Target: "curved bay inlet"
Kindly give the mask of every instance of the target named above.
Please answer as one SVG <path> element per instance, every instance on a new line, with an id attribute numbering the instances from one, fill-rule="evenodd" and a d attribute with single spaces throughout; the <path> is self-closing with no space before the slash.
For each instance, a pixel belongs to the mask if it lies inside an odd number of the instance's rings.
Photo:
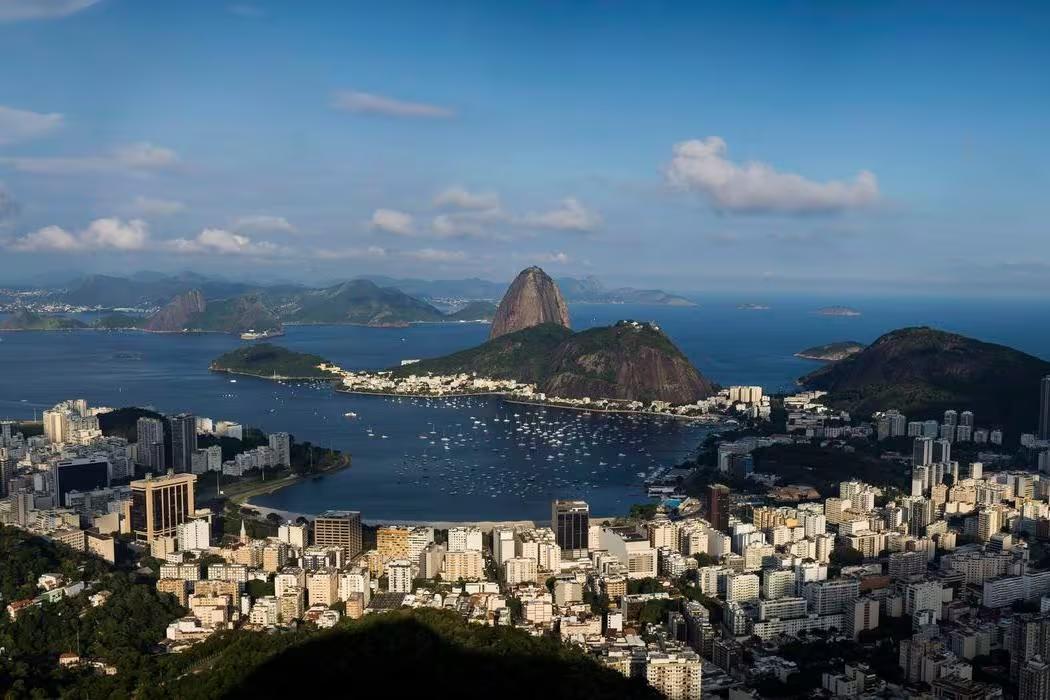
<path id="1" fill-rule="evenodd" d="M 130 332 L 73 331 L 0 333 L 0 417 L 30 418 L 64 398 L 84 397 L 96 405 L 137 405 L 233 420 L 269 431 L 288 430 L 298 438 L 351 453 L 353 468 L 312 480 L 304 480 L 252 502 L 283 510 L 312 513 L 331 508 L 360 509 L 367 520 L 481 520 L 547 519 L 551 498 L 586 498 L 598 514 L 618 514 L 645 498 L 641 477 L 656 468 L 681 462 L 700 444 L 710 428 L 676 420 L 613 414 L 595 414 L 511 404 L 487 397 L 444 400 L 400 399 L 335 393 L 328 385 L 274 382 L 209 372 L 210 361 L 244 342 L 219 334 L 179 335 Z M 1011 304 L 940 302 L 902 307 L 890 302 L 850 300 L 864 315 L 851 318 L 824 317 L 812 313 L 822 300 L 792 300 L 762 311 L 738 310 L 738 300 L 716 299 L 688 308 L 580 305 L 571 308 L 574 328 L 608 324 L 623 317 L 656 321 L 703 372 L 717 383 L 761 384 L 769 390 L 784 389 L 815 364 L 792 356 L 804 347 L 846 339 L 868 342 L 893 327 L 928 324 L 1045 355 L 1050 333 L 1024 321 L 1036 310 Z M 397 330 L 348 326 L 291 326 L 277 343 L 294 350 L 318 354 L 347 367 L 380 369 L 410 358 L 437 356 L 478 344 L 488 336 L 487 324 L 426 324 Z"/>

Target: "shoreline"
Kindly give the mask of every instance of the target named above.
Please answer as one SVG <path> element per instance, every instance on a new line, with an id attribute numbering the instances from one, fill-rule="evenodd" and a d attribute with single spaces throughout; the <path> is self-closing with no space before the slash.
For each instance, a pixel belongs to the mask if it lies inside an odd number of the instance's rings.
<path id="1" fill-rule="evenodd" d="M 575 406 L 552 402 L 534 401 L 512 398 L 506 392 L 483 392 L 444 394 L 439 395 L 429 394 L 411 394 L 343 389 L 336 387 L 335 392 L 341 393 L 392 398 L 425 399 L 442 399 L 484 397 L 495 397 L 510 404 L 559 409 L 590 413 L 624 414 L 693 421 L 714 426 L 722 422 L 721 417 L 716 420 L 703 416 L 693 416 L 623 408 L 602 408 L 591 406 Z"/>
<path id="2" fill-rule="evenodd" d="M 209 371 L 216 373 L 250 377 L 274 381 L 315 381 L 328 383 L 337 381 L 335 378 L 317 377 L 303 377 L 275 375 L 264 375 L 241 371 L 213 367 L 209 366 Z"/>

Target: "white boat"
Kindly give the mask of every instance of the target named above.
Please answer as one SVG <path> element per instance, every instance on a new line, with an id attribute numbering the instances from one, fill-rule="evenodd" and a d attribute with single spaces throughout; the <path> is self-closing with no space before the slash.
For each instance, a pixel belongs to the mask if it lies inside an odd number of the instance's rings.
<path id="1" fill-rule="evenodd" d="M 354 412 L 346 412 L 345 414 L 344 412 L 344 417 L 353 419 L 357 417 L 357 414 Z"/>

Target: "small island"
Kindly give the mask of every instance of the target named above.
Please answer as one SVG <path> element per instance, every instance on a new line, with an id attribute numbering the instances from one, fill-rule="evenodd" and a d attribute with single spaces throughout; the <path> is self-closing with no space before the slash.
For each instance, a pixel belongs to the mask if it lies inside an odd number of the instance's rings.
<path id="1" fill-rule="evenodd" d="M 854 341 L 840 341 L 812 347 L 805 349 L 794 354 L 795 357 L 823 362 L 836 362 L 862 351 L 866 346 L 862 344 Z"/>
<path id="2" fill-rule="evenodd" d="M 330 366 L 327 360 L 317 355 L 296 352 L 268 343 L 258 343 L 228 352 L 215 359 L 209 367 L 214 371 L 253 376 L 272 379 L 334 379 L 333 375 L 324 367 Z"/>
<path id="3" fill-rule="evenodd" d="M 842 306 L 828 306 L 817 310 L 817 314 L 825 316 L 850 317 L 860 316 L 861 312 L 858 310 L 850 307 Z"/>

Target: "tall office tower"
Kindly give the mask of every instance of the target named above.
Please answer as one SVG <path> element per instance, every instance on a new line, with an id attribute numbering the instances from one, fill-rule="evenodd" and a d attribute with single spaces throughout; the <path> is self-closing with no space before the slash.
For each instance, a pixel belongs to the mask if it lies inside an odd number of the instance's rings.
<path id="1" fill-rule="evenodd" d="M 936 463 L 942 463 L 946 464 L 951 461 L 951 441 L 941 437 L 933 442 L 932 461 Z"/>
<path id="2" fill-rule="evenodd" d="M 52 465 L 53 485 L 53 493 L 56 498 L 56 506 L 65 508 L 65 495 L 72 491 L 84 492 L 107 487 L 110 482 L 111 466 L 108 460 L 102 459 L 74 459 L 70 460 L 60 460 Z"/>
<path id="3" fill-rule="evenodd" d="M 956 410 L 949 409 L 944 412 L 944 416 L 943 423 L 946 425 L 950 425 L 954 426 L 958 424 L 958 414 Z"/>
<path id="4" fill-rule="evenodd" d="M 164 456 L 164 441 L 165 433 L 163 420 L 141 416 L 136 423 L 137 435 L 137 456 L 138 463 L 156 472 L 162 472 L 166 467 Z"/>
<path id="5" fill-rule="evenodd" d="M 913 448 L 913 466 L 927 466 L 931 464 L 933 460 L 933 440 L 929 437 L 918 437 L 914 439 Z"/>
<path id="6" fill-rule="evenodd" d="M 907 437 L 918 437 L 923 435 L 923 423 L 920 421 L 909 421 L 907 425 Z"/>
<path id="7" fill-rule="evenodd" d="M 8 420 L 0 421 L 0 447 L 10 443 L 15 429 L 15 425 L 14 421 Z"/>
<path id="8" fill-rule="evenodd" d="M 974 421 L 974 415 L 972 411 L 967 410 L 960 413 L 960 419 L 959 424 L 967 427 L 973 428 L 975 424 Z"/>
<path id="9" fill-rule="evenodd" d="M 1040 408 L 1038 430 L 1039 439 L 1044 440 L 1050 440 L 1050 374 L 1042 378 L 1040 385 Z"/>
<path id="10" fill-rule="evenodd" d="M 331 510 L 323 513 L 314 520 L 314 544 L 321 546 L 335 546 L 342 547 L 347 558 L 351 559 L 362 552 L 362 538 L 361 515 L 359 511 L 339 511 Z"/>
<path id="11" fill-rule="evenodd" d="M 43 413 L 43 426 L 44 434 L 47 440 L 52 443 L 64 443 L 69 437 L 69 425 L 68 412 L 57 407 L 55 409 L 45 410 Z"/>
<path id="12" fill-rule="evenodd" d="M 1019 676 L 1019 687 L 1018 700 L 1045 700 L 1050 697 L 1050 664 L 1036 658 L 1028 660 L 1020 669 Z"/>
<path id="13" fill-rule="evenodd" d="M 561 549 L 562 558 L 569 560 L 587 556 L 589 545 L 589 505 L 583 500 L 556 500 L 552 502 L 551 528 L 555 533 L 556 542 Z"/>
<path id="14" fill-rule="evenodd" d="M 277 464 L 286 467 L 290 467 L 290 458 L 291 438 L 289 433 L 283 432 L 269 434 L 268 439 L 269 447 L 274 451 Z"/>
<path id="15" fill-rule="evenodd" d="M 10 458 L 0 458 L 0 498 L 8 496 L 8 481 L 14 473 L 16 463 L 14 459 Z"/>
<path id="16" fill-rule="evenodd" d="M 190 520 L 196 512 L 194 490 L 196 476 L 189 474 L 170 474 L 162 477 L 151 477 L 131 482 L 130 522 L 132 531 L 136 539 L 149 543 L 158 537 L 176 536 L 179 525 Z"/>
<path id="17" fill-rule="evenodd" d="M 727 486 L 719 484 L 715 484 L 708 487 L 708 514 L 710 522 L 714 528 L 723 532 L 728 530 L 729 524 L 730 496 L 730 490 Z"/>
<path id="18" fill-rule="evenodd" d="M 896 411 L 888 411 L 889 425 L 889 437 L 897 437 L 902 436 L 906 433 L 907 420 L 905 416 Z"/>
<path id="19" fill-rule="evenodd" d="M 934 438 L 938 437 L 939 433 L 939 425 L 937 421 L 933 420 L 928 420 L 923 422 L 923 436 Z"/>
<path id="20" fill-rule="evenodd" d="M 969 473 L 969 478 L 973 479 L 978 480 L 983 478 L 983 462 L 972 462 L 969 466 L 968 475 Z"/>
<path id="21" fill-rule="evenodd" d="M 170 420 L 172 435 L 172 463 L 171 468 L 180 473 L 186 473 L 192 471 L 192 457 L 197 448 L 197 438 L 195 417 L 187 412 L 175 416 Z"/>

